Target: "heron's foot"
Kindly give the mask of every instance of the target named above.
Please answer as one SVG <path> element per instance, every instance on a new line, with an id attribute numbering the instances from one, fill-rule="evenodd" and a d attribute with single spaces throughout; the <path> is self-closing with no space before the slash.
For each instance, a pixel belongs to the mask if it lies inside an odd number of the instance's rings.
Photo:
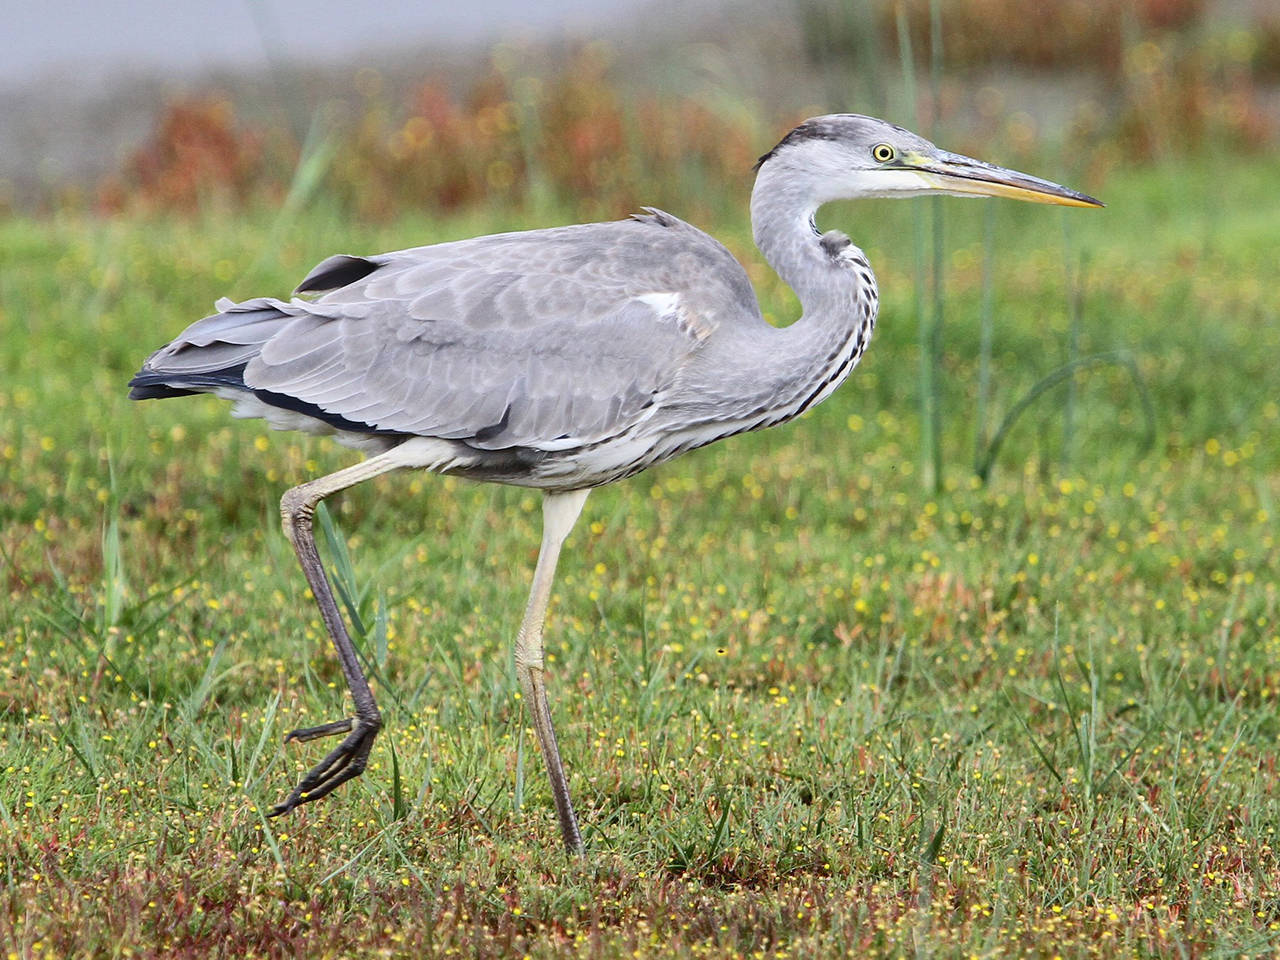
<path id="1" fill-rule="evenodd" d="M 354 717 L 317 726 L 290 731 L 285 738 L 286 743 L 292 740 L 305 741 L 342 733 L 348 734 L 323 760 L 309 771 L 283 802 L 275 806 L 267 815 L 274 817 L 287 813 L 299 806 L 325 796 L 342 784 L 364 773 L 372 745 L 382 725 L 380 716 L 368 719 Z"/>

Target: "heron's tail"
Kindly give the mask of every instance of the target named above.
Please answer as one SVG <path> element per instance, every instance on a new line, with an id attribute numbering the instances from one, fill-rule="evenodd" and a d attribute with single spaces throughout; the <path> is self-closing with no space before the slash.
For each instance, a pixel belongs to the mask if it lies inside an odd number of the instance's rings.
<path id="1" fill-rule="evenodd" d="M 219 392 L 227 389 L 247 391 L 252 390 L 244 383 L 244 368 L 259 352 L 264 344 L 293 318 L 284 308 L 288 305 L 268 298 L 256 298 L 239 304 L 223 298 L 216 305 L 219 313 L 195 322 L 171 342 L 153 353 L 130 382 L 130 398 L 136 400 L 182 396 L 205 392 Z"/>

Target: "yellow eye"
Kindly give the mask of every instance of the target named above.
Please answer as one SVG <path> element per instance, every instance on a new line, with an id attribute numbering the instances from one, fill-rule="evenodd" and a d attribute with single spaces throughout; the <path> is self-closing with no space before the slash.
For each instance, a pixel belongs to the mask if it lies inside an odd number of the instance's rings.
<path id="1" fill-rule="evenodd" d="M 880 163 L 886 163 L 891 161 L 896 157 L 896 152 L 892 146 L 886 143 L 882 143 L 874 146 L 871 151 L 874 160 Z"/>

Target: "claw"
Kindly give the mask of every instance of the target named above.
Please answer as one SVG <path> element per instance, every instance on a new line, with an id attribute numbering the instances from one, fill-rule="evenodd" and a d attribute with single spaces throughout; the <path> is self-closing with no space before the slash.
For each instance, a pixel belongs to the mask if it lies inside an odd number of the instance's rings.
<path id="1" fill-rule="evenodd" d="M 293 740 L 305 741 L 329 735 L 350 731 L 340 744 L 306 774 L 284 801 L 272 808 L 267 815 L 273 818 L 289 812 L 297 807 L 327 795 L 339 786 L 363 773 L 374 740 L 381 727 L 381 718 L 366 720 L 356 717 L 292 731 L 286 735 L 286 742 Z"/>

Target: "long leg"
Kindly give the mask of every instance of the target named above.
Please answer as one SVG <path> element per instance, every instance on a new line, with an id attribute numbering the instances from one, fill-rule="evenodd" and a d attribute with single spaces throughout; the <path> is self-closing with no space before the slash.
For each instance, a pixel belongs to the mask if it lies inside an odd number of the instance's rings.
<path id="1" fill-rule="evenodd" d="M 553 726 L 546 692 L 542 634 L 545 616 L 560 550 L 579 515 L 589 491 L 585 489 L 563 493 L 547 493 L 543 505 L 544 526 L 542 540 L 528 603 L 515 645 L 515 659 L 517 674 L 532 720 L 550 780 L 555 805 L 565 847 L 572 854 L 582 854 L 583 844 L 570 798 L 567 781 Z"/>
<path id="2" fill-rule="evenodd" d="M 285 739 L 304 741 L 341 733 L 349 734 L 324 759 L 307 773 L 284 801 L 269 811 L 273 817 L 290 811 L 300 805 L 324 796 L 364 771 L 372 744 L 382 724 L 381 715 L 359 661 L 356 650 L 341 616 L 317 550 L 313 533 L 313 518 L 316 507 L 326 497 L 391 470 L 408 465 L 405 456 L 397 448 L 347 468 L 290 489 L 282 497 L 281 510 L 284 530 L 293 545 L 335 649 L 355 707 L 355 717 L 289 732 Z"/>

